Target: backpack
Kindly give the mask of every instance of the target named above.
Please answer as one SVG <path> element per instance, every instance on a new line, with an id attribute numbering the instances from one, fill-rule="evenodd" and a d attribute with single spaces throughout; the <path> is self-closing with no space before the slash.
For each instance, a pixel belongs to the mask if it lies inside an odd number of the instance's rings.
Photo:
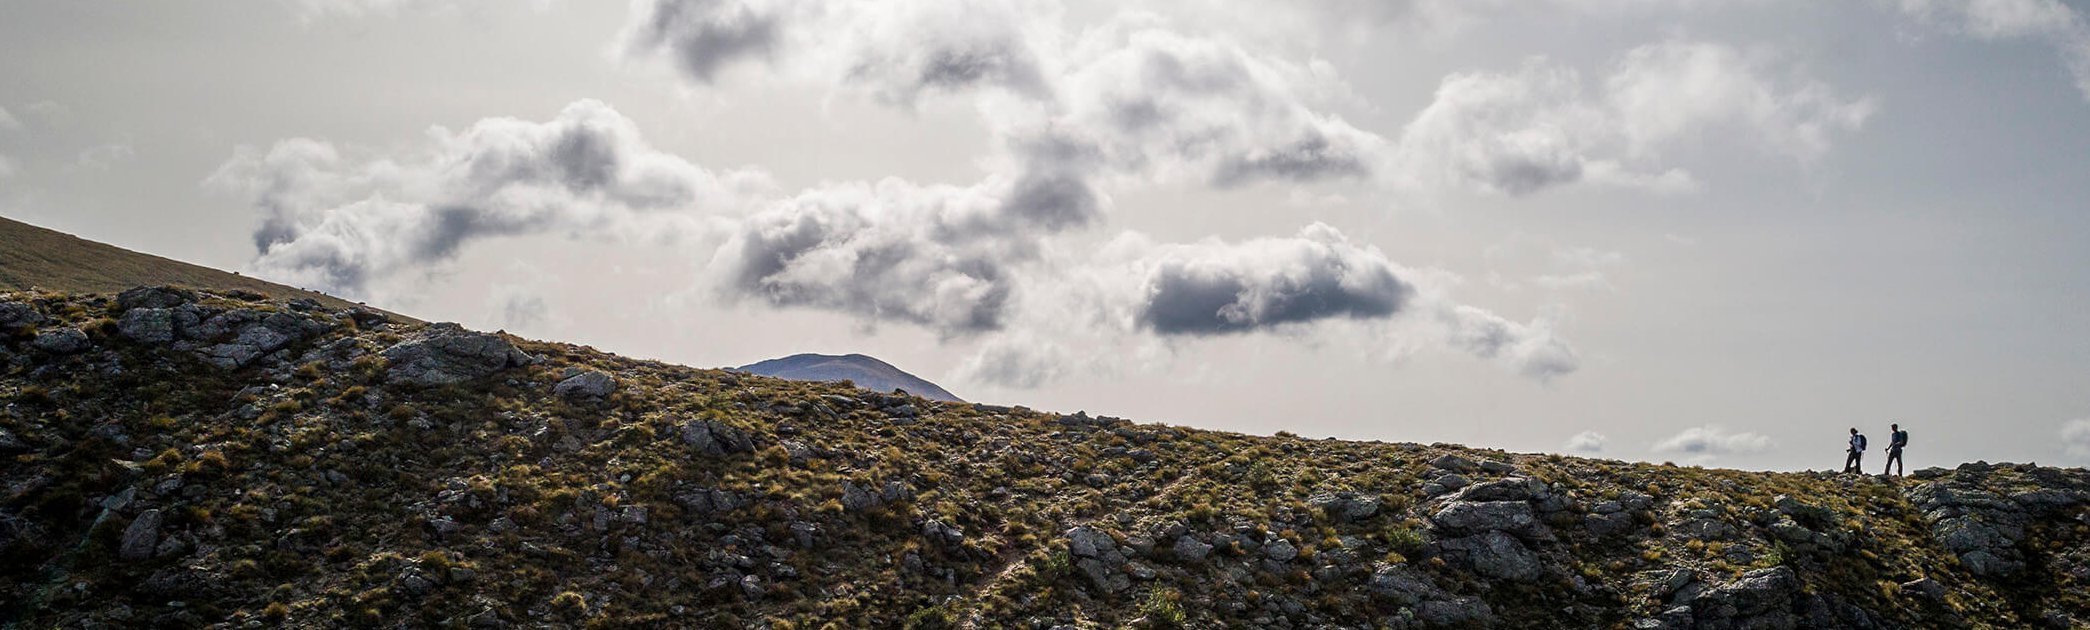
<path id="1" fill-rule="evenodd" d="M 1855 445 L 1857 450 L 1862 451 L 1866 448 L 1868 443 L 1867 439 L 1864 435 L 1860 434 L 1855 436 Z"/>
<path id="2" fill-rule="evenodd" d="M 1905 447 L 1908 443 L 1908 432 L 1905 430 L 1894 432 L 1894 441 L 1896 448 Z"/>

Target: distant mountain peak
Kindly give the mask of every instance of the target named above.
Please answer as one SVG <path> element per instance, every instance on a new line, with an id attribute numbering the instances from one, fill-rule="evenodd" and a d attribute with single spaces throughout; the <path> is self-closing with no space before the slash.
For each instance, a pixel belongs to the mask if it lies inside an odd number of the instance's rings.
<path id="1" fill-rule="evenodd" d="M 882 360 L 863 354 L 829 355 L 813 353 L 802 353 L 741 366 L 738 370 L 755 374 L 800 381 L 850 381 L 860 388 L 883 392 L 899 389 L 924 398 L 953 402 L 965 402 L 938 385 L 904 371 Z"/>

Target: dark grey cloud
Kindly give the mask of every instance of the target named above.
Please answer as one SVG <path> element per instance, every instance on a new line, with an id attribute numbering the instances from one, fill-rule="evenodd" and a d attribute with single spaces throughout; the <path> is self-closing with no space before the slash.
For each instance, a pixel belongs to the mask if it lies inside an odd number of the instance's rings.
<path id="1" fill-rule="evenodd" d="M 1368 319 L 1389 317 L 1404 308 L 1415 290 L 1396 275 L 1395 267 L 1374 249 L 1356 247 L 1331 228 L 1316 224 L 1295 238 L 1253 240 L 1231 245 L 1214 241 L 1175 248 L 1157 260 L 1148 274 L 1136 318 L 1140 325 L 1162 335 L 1212 335 L 1242 333 L 1335 318 Z"/>
<path id="2" fill-rule="evenodd" d="M 768 58 L 779 44 L 782 17 L 751 5 L 737 0 L 643 0 L 634 4 L 633 19 L 627 26 L 624 41 L 629 54 L 641 55 L 659 53 L 669 56 L 687 76 L 700 83 L 712 83 L 724 67 L 738 62 Z"/>

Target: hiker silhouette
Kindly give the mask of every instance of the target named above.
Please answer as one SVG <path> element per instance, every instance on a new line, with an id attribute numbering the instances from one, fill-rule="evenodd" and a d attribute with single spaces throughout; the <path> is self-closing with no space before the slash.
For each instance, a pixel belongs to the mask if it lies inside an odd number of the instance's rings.
<path id="1" fill-rule="evenodd" d="M 1854 426 L 1850 431 L 1850 437 L 1844 473 L 1850 473 L 1861 472 L 1862 458 L 1866 445 L 1866 438 Z"/>
<path id="2" fill-rule="evenodd" d="M 1897 476 L 1903 476 L 1903 456 L 1902 452 L 1908 441 L 1908 432 L 1899 429 L 1898 423 L 1892 423 L 1890 427 L 1890 443 L 1886 450 L 1887 454 L 1886 466 L 1883 470 L 1882 475 L 1888 474 L 1890 470 Z"/>

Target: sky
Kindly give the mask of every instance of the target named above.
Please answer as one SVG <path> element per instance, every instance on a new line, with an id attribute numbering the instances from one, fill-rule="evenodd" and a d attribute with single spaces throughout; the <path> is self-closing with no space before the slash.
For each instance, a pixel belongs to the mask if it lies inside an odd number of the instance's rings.
<path id="1" fill-rule="evenodd" d="M 1892 421 L 1910 431 L 1910 466 L 1981 460 L 2090 465 L 2090 5 L 2052 0 L 1321 0 L 1275 3 L 1228 0 L 634 0 L 304 0 L 213 2 L 0 0 L 0 214 L 108 243 L 324 291 L 419 316 L 695 366 L 733 366 L 800 352 L 873 354 L 972 400 L 1251 433 L 1458 444 L 1629 460 L 1777 470 L 1838 468 L 1851 426 L 1883 445 Z"/>

